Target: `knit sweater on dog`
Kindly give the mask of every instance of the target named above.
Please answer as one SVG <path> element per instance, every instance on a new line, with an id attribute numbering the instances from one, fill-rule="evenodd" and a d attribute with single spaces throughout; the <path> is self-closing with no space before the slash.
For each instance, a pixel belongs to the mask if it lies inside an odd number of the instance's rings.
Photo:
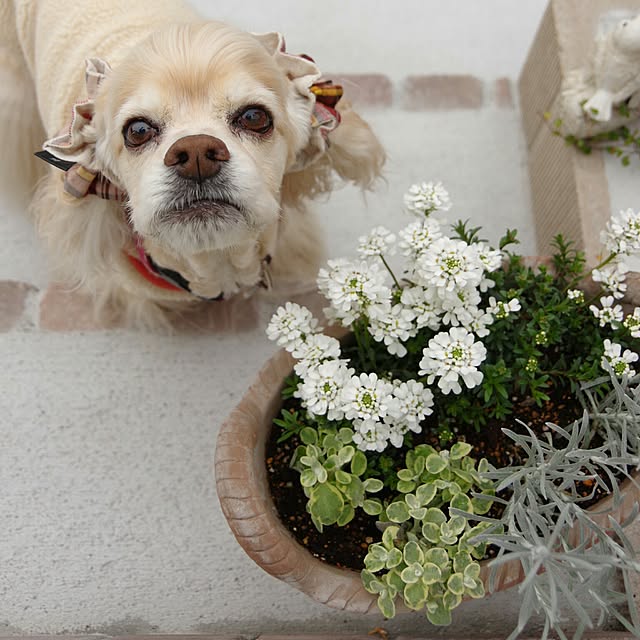
<path id="1" fill-rule="evenodd" d="M 25 65 L 35 84 L 39 112 L 48 137 L 55 135 L 69 122 L 73 104 L 85 97 L 84 81 L 85 59 L 89 57 L 103 58 L 114 68 L 130 49 L 152 32 L 172 23 L 199 21 L 198 15 L 181 0 L 111 0 L 107 3 L 96 0 L 4 0 L 0 5 L 0 68 L 18 74 L 20 63 Z"/>

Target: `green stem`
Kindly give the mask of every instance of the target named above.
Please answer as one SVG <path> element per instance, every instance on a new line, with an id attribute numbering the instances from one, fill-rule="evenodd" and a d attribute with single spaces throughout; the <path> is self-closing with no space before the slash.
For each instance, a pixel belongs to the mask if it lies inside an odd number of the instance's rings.
<path id="1" fill-rule="evenodd" d="M 564 289 L 565 293 L 570 289 L 574 288 L 578 285 L 580 281 L 587 277 L 591 276 L 594 270 L 602 268 L 612 262 L 619 254 L 616 252 L 612 252 L 607 258 L 577 278 L 574 278 Z"/>
<path id="2" fill-rule="evenodd" d="M 365 359 L 365 355 L 362 340 L 360 320 L 356 320 L 352 325 L 352 329 L 356 340 L 357 345 L 357 349 L 361 367 L 364 371 L 367 368 Z"/>
<path id="3" fill-rule="evenodd" d="M 390 274 L 395 284 L 398 289 L 401 289 L 401 286 L 394 273 L 390 267 L 386 260 L 382 254 L 378 254 L 383 263 L 386 268 Z"/>

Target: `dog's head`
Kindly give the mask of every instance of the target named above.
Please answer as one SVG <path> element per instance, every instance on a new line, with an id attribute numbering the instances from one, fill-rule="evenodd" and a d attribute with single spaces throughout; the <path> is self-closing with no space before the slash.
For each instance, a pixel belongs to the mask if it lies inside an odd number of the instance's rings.
<path id="1" fill-rule="evenodd" d="M 216 23 L 180 25 L 154 35 L 134 49 L 109 75 L 100 88 L 93 120 L 96 135 L 95 164 L 128 193 L 131 221 L 137 232 L 181 253 L 221 248 L 242 242 L 249 233 L 259 231 L 279 216 L 279 192 L 283 176 L 307 142 L 311 103 L 293 89 L 292 81 L 306 76 L 310 84 L 318 74 L 314 64 L 302 59 L 282 58 L 256 37 Z"/>
<path id="2" fill-rule="evenodd" d="M 282 184 L 286 175 L 303 175 L 327 151 L 312 124 L 314 99 L 308 87 L 321 75 L 312 61 L 283 53 L 282 40 L 275 33 L 257 37 L 218 23 L 183 24 L 155 34 L 134 48 L 108 75 L 99 88 L 90 130 L 93 166 L 127 192 L 131 223 L 137 232 L 180 254 L 223 248 L 241 244 L 277 220 L 280 213 Z M 366 183 L 379 168 L 383 157 L 378 143 L 364 122 L 357 122 L 354 129 L 363 130 L 353 157 L 363 165 L 355 172 L 336 170 L 353 181 Z M 313 179 L 299 181 L 307 185 L 311 195 Z M 362 135 L 369 136 L 363 146 Z"/>

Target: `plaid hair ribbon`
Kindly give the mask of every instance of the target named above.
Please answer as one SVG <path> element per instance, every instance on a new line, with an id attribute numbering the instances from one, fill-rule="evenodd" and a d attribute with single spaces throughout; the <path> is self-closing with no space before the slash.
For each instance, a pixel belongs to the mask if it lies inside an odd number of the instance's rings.
<path id="1" fill-rule="evenodd" d="M 315 103 L 311 118 L 312 128 L 318 128 L 325 139 L 340 123 L 340 115 L 335 107 L 343 94 L 343 89 L 341 85 L 334 85 L 329 79 L 328 81 L 318 82 L 311 85 L 310 90 L 315 97 Z"/>
<path id="2" fill-rule="evenodd" d="M 43 150 L 34 154 L 40 158 L 65 172 L 64 183 L 64 191 L 74 198 L 82 198 L 90 194 L 106 199 L 121 201 L 126 200 L 126 194 L 101 173 L 87 168 L 94 164 L 95 134 L 92 124 L 94 112 L 94 100 L 101 83 L 110 71 L 109 65 L 100 59 L 93 58 L 86 60 L 85 79 L 87 99 L 74 104 L 70 124 L 56 136 L 43 143 Z"/>

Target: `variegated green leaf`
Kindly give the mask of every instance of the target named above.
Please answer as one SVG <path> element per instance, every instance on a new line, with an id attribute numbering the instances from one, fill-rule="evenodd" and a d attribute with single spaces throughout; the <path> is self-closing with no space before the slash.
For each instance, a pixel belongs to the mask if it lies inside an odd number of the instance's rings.
<path id="1" fill-rule="evenodd" d="M 387 516 L 391 522 L 401 523 L 406 521 L 410 518 L 408 508 L 405 502 L 396 501 L 387 506 L 386 510 Z"/>
<path id="2" fill-rule="evenodd" d="M 418 543 L 412 541 L 408 541 L 404 547 L 403 552 L 403 557 L 406 564 L 410 565 L 414 563 L 418 563 L 421 564 L 424 560 L 424 554 Z"/>
<path id="3" fill-rule="evenodd" d="M 300 432 L 300 439 L 303 443 L 307 445 L 312 444 L 316 444 L 318 440 L 318 434 L 317 430 L 309 427 L 304 427 Z"/>
<path id="4" fill-rule="evenodd" d="M 353 519 L 355 515 L 355 511 L 351 504 L 345 504 L 342 511 L 339 516 L 336 523 L 339 526 L 344 526 L 348 523 Z"/>
<path id="5" fill-rule="evenodd" d="M 412 492 L 415 488 L 416 484 L 414 481 L 404 481 L 400 480 L 397 484 L 397 490 L 401 493 L 408 493 Z"/>
<path id="6" fill-rule="evenodd" d="M 367 465 L 367 459 L 365 455 L 361 450 L 357 450 L 354 454 L 350 462 L 350 467 L 351 473 L 357 476 L 361 476 L 366 471 Z"/>
<path id="7" fill-rule="evenodd" d="M 434 544 L 438 544 L 441 538 L 440 535 L 440 526 L 436 524 L 427 522 L 422 525 L 421 530 L 423 537 L 428 541 Z"/>
<path id="8" fill-rule="evenodd" d="M 404 588 L 403 595 L 405 603 L 410 609 L 417 610 L 421 609 L 423 607 L 428 595 L 428 588 L 423 582 L 418 581 L 411 584 L 407 584 Z"/>
<path id="9" fill-rule="evenodd" d="M 374 516 L 379 515 L 382 511 L 382 505 L 380 501 L 376 499 L 365 499 L 363 503 L 362 507 L 366 514 Z"/>
<path id="10" fill-rule="evenodd" d="M 384 485 L 382 481 L 376 478 L 369 478 L 364 481 L 364 488 L 366 492 L 371 493 L 376 493 L 383 489 Z"/>
<path id="11" fill-rule="evenodd" d="M 300 482 L 303 487 L 310 487 L 316 484 L 317 478 L 315 472 L 311 469 L 305 469 L 300 475 Z"/>
<path id="12" fill-rule="evenodd" d="M 464 583 L 464 578 L 462 573 L 453 573 L 449 578 L 447 582 L 447 589 L 453 594 L 462 596 L 465 590 Z"/>
<path id="13" fill-rule="evenodd" d="M 426 458 L 425 465 L 426 470 L 431 474 L 439 474 L 446 469 L 448 465 L 448 461 L 437 454 L 431 454 Z"/>
<path id="14" fill-rule="evenodd" d="M 435 524 L 440 525 L 446 522 L 446 516 L 443 511 L 437 508 L 429 508 L 424 516 L 423 521 Z"/>
<path id="15" fill-rule="evenodd" d="M 333 486 L 327 483 L 315 485 L 311 490 L 309 505 L 310 512 L 320 523 L 328 525 L 336 522 L 344 506 L 344 500 L 341 493 Z"/>
<path id="16" fill-rule="evenodd" d="M 386 568 L 391 569 L 395 568 L 402 563 L 403 559 L 403 554 L 398 548 L 394 548 L 388 551 L 386 563 Z"/>
<path id="17" fill-rule="evenodd" d="M 421 578 L 423 574 L 423 570 L 421 565 L 417 562 L 408 566 L 402 570 L 401 575 L 402 580 L 406 584 L 412 584 L 416 582 Z"/>
<path id="18" fill-rule="evenodd" d="M 436 488 L 434 484 L 423 484 L 418 487 L 416 491 L 416 496 L 421 506 L 425 506 L 429 504 L 434 498 L 436 494 Z"/>
<path id="19" fill-rule="evenodd" d="M 442 573 L 438 565 L 432 562 L 423 562 L 423 570 L 422 581 L 427 585 L 435 584 L 441 581 L 442 577 Z"/>
<path id="20" fill-rule="evenodd" d="M 378 599 L 377 603 L 379 608 L 381 612 L 385 618 L 390 619 L 395 616 L 395 606 L 393 598 L 392 598 L 389 593 L 387 589 L 385 592 L 381 593 Z"/>
<path id="21" fill-rule="evenodd" d="M 451 447 L 449 455 L 451 460 L 458 460 L 469 454 L 472 450 L 472 445 L 465 442 L 457 442 Z"/>
<path id="22" fill-rule="evenodd" d="M 355 448 L 349 445 L 341 448 L 338 452 L 338 457 L 341 465 L 344 465 L 348 463 L 353 459 L 355 452 Z"/>
<path id="23" fill-rule="evenodd" d="M 382 544 L 388 551 L 395 547 L 395 539 L 398 535 L 399 527 L 395 526 L 388 526 L 384 531 L 382 537 Z"/>
<path id="24" fill-rule="evenodd" d="M 430 549 L 425 552 L 425 561 L 437 565 L 441 570 L 448 566 L 450 560 L 447 551 L 441 548 L 436 547 Z"/>
<path id="25" fill-rule="evenodd" d="M 442 598 L 427 601 L 426 606 L 426 615 L 431 624 L 439 626 L 446 626 L 451 624 L 451 613 L 445 606 Z"/>

